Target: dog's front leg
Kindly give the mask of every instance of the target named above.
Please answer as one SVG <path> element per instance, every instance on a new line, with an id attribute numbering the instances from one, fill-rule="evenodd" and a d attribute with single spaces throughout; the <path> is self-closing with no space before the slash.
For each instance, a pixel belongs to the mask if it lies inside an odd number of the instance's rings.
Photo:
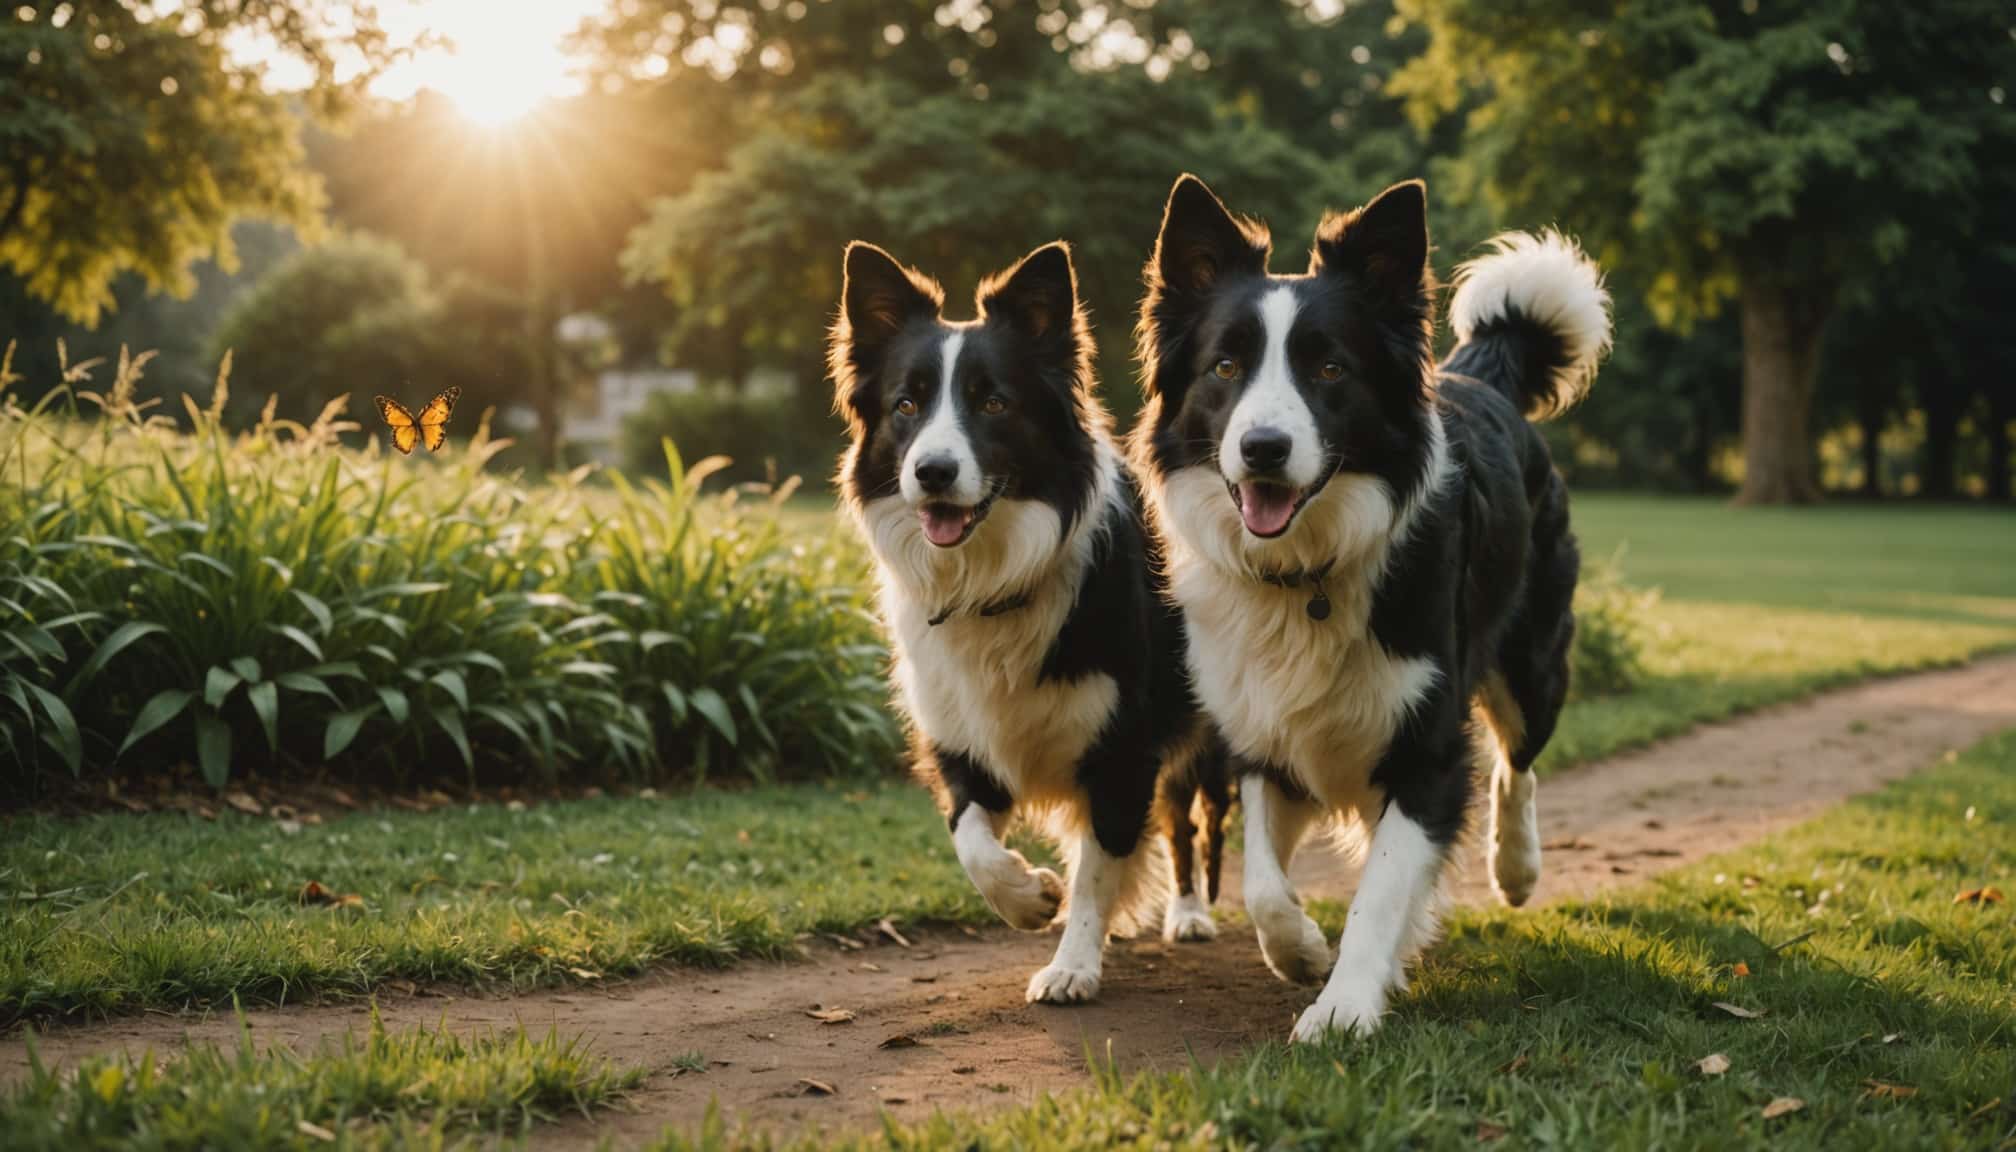
<path id="1" fill-rule="evenodd" d="M 1335 1030 L 1369 1035 L 1378 1028 L 1391 990 L 1404 984 L 1404 964 L 1432 932 L 1436 893 L 1448 846 L 1398 803 L 1389 804 L 1372 837 L 1360 885 L 1351 903 L 1332 975 L 1316 1003 L 1303 1013 L 1292 1032 L 1298 1042 L 1315 1042 Z"/>
<path id="2" fill-rule="evenodd" d="M 1304 911 L 1286 873 L 1300 842 L 1321 812 L 1313 800 L 1292 795 L 1269 776 L 1257 773 L 1245 776 L 1240 793 L 1245 812 L 1244 884 L 1246 907 L 1268 966 L 1285 980 L 1308 983 L 1320 980 L 1330 968 L 1330 952 L 1323 932 Z"/>
<path id="3" fill-rule="evenodd" d="M 1094 999 L 1099 992 L 1105 943 L 1120 894 L 1126 861 L 1110 855 L 1101 845 L 1098 837 L 1090 831 L 1080 834 L 1071 854 L 1070 892 L 1065 914 L 1063 935 L 1053 961 L 1030 979 L 1026 996 L 1030 1002 L 1071 1003 Z"/>
<path id="4" fill-rule="evenodd" d="M 1000 839 L 1012 816 L 1012 797 L 972 758 L 940 749 L 935 752 L 939 772 L 950 798 L 949 820 L 956 853 L 960 863 L 989 906 L 1010 926 L 1027 931 L 1041 930 L 1055 918 L 1063 896 L 1063 887 L 1055 871 L 1031 866 L 1025 857 L 1003 845 Z"/>

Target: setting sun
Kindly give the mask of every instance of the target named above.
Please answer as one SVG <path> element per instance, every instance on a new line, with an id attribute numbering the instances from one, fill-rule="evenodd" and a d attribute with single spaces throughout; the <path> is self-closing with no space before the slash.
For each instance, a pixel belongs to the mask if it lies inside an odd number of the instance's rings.
<path id="1" fill-rule="evenodd" d="M 594 0 L 548 0 L 536 5 L 515 6 L 507 17 L 486 0 L 430 0 L 380 10 L 385 24 L 396 35 L 414 36 L 431 34 L 443 41 L 390 68 L 377 86 L 379 94 L 399 99 L 423 88 L 445 95 L 472 121 L 491 126 L 507 125 L 549 100 L 571 96 L 581 90 L 565 51 L 565 41 L 585 17 L 599 9 Z"/>

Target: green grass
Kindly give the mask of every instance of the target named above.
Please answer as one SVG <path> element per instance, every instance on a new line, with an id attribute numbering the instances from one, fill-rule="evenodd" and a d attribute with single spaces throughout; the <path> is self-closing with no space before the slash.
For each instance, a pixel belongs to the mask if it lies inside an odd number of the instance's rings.
<path id="1" fill-rule="evenodd" d="M 2016 646 L 2016 514 L 1997 508 L 1831 505 L 1811 509 L 1737 508 L 1718 501 L 1585 493 L 1575 497 L 1573 516 L 1586 559 L 1618 558 L 1628 583 L 1659 590 L 1659 599 L 1647 614 L 1646 680 L 1629 695 L 1579 700 L 1569 707 L 1541 765 L 1547 770 L 1598 758 L 1720 718 L 1865 677 L 1957 663 L 1975 655 Z"/>
<path id="2" fill-rule="evenodd" d="M 927 797 L 905 781 L 882 781 L 555 803 L 517 812 L 502 808 L 357 814 L 287 834 L 275 823 L 225 812 L 214 825 L 184 814 L 0 817 L 0 1020 L 128 1012 L 151 1006 L 275 1002 L 364 993 L 391 980 L 520 986 L 620 977 L 659 963 L 706 964 L 787 953 L 801 933 L 850 929 L 879 919 L 989 922 L 991 916 L 960 873 Z M 1626 575 L 1664 590 L 1650 617 L 1649 679 L 1633 694 L 1572 703 L 1546 763 L 1554 768 L 1855 676 L 1945 663 L 2016 642 L 2016 625 L 1871 611 L 1789 607 L 1761 574 L 1813 554 L 1811 580 L 1881 562 L 1905 586 L 1889 541 L 1916 514 L 1938 518 L 1946 533 L 1911 538 L 1918 584 L 1954 588 L 1971 602 L 2016 614 L 2016 567 L 1996 570 L 1973 554 L 2011 517 L 1940 509 L 1823 509 L 1839 539 L 1825 546 L 1781 545 L 1775 512 L 1753 529 L 1753 513 L 1699 502 L 1583 497 L 1577 508 L 1590 555 L 1608 555 L 1627 538 Z M 1756 581 L 1698 582 L 1683 575 L 1723 521 L 1722 567 L 1739 572 L 1757 556 Z M 308 881 L 364 898 L 361 910 L 301 906 L 295 897 Z"/>
<path id="3" fill-rule="evenodd" d="M 1127 1148 L 1471 1148 L 1502 1133 L 1503 1147 L 1642 1149 L 2008 1149 L 2016 1139 L 2016 929 L 2010 905 L 1955 905 L 1956 892 L 2016 877 L 2016 732 L 1754 849 L 1728 855 L 1596 902 L 1523 912 L 1465 912 L 1428 956 L 1379 1036 L 1299 1051 L 1276 1043 L 1218 1067 L 1123 1080 L 1108 1074 L 1097 1087 L 987 1118 L 944 1116 L 844 1143 L 840 1147 L 1084 1149 Z M 661 1149 L 778 1146 L 716 1122 L 698 1133 L 668 1135 Z M 1803 1100 L 1803 1110 L 1768 1121 L 1761 1111 L 1779 1096 Z M 1708 1077 L 1695 1066 L 1713 1053 L 1727 1057 L 1728 1072 Z M 1762 1014 L 1742 1020 L 1715 1006 L 1721 1001 Z M 1317 909 L 1333 932 L 1341 926 L 1338 908 Z"/>
<path id="4" fill-rule="evenodd" d="M 989 913 L 954 861 L 928 797 L 904 781 L 848 789 L 813 786 L 739 793 L 704 792 L 652 800 L 603 798 L 514 810 L 500 806 L 357 814 L 286 834 L 278 823 L 226 812 L 213 824 L 183 813 L 100 815 L 81 819 L 17 816 L 0 825 L 0 1028 L 15 1018 L 126 1012 L 148 1006 L 288 1002 L 324 995 L 359 994 L 388 980 L 517 986 L 621 977 L 658 963 L 719 966 L 739 957 L 784 955 L 801 933 L 847 930 L 889 915 L 899 921 L 984 921 Z M 357 894 L 361 907 L 303 906 L 298 895 L 311 880 L 337 895 Z"/>
<path id="5" fill-rule="evenodd" d="M 0 1127 L 11 1150 L 219 1148 L 429 1148 L 482 1146 L 526 1132 L 535 1122 L 608 1105 L 642 1081 L 641 1073 L 616 1068 L 573 1041 L 515 1033 L 464 1040 L 425 1029 L 390 1035 L 374 1022 L 367 1036 L 349 1036 L 304 1055 L 279 1047 L 260 1054 L 247 1036 L 232 1048 L 193 1043 L 170 1054 L 89 1058 L 71 1073 L 35 1068 L 23 1082 L 0 1091 Z"/>

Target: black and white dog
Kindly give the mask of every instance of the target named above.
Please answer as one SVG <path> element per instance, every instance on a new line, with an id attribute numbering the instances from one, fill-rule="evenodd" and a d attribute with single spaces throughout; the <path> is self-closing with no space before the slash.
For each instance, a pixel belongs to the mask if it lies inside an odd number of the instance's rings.
<path id="1" fill-rule="evenodd" d="M 1096 996 L 1107 934 L 1135 927 L 1167 890 L 1169 856 L 1151 831 L 1163 765 L 1164 831 L 1182 839 L 1178 897 L 1166 904 L 1165 933 L 1174 938 L 1207 938 L 1215 930 L 1189 865 L 1187 816 L 1198 781 L 1221 775 L 1183 679 L 1180 616 L 1153 583 L 1162 566 L 1146 529 L 1140 498 L 1092 385 L 1093 346 L 1066 245 L 1049 244 L 980 286 L 974 322 L 946 322 L 940 287 L 870 244 L 848 247 L 841 310 L 829 346 L 829 369 L 853 439 L 841 465 L 841 494 L 877 560 L 883 618 L 895 648 L 894 681 L 914 731 L 918 766 L 945 806 L 958 859 L 990 906 L 1014 927 L 1040 930 L 1064 907 L 1064 930 L 1056 956 L 1027 986 L 1031 1001 L 1072 1002 Z M 1067 865 L 1066 882 L 1003 845 L 1003 834 L 1018 815 L 1055 836 Z M 1219 821 L 1210 818 L 1206 859 L 1216 860 Z"/>
<path id="2" fill-rule="evenodd" d="M 1608 300 L 1598 270 L 1563 236 L 1510 234 L 1459 272 L 1452 319 L 1460 344 L 1438 371 L 1431 353 L 1433 294 L 1422 184 L 1398 184 L 1361 210 L 1323 221 L 1305 274 L 1272 276 L 1265 228 L 1230 214 L 1202 182 L 1186 175 L 1173 187 L 1147 277 L 1138 341 L 1149 398 L 1131 444 L 1187 626 L 1187 664 L 1200 702 L 1229 745 L 1245 812 L 1245 899 L 1267 961 L 1284 978 L 1314 981 L 1332 966 L 1326 939 L 1300 906 L 1285 871 L 1303 835 L 1329 818 L 1365 835 L 1367 858 L 1327 986 L 1293 1029 L 1298 1040 L 1376 1027 L 1413 954 L 1430 940 L 1444 861 L 1464 824 L 1474 765 L 1490 771 L 1490 873 L 1503 900 L 1518 905 L 1532 893 L 1541 866 L 1532 763 L 1551 735 L 1566 693 L 1577 560 L 1564 487 L 1531 421 L 1560 411 L 1584 393 L 1609 340 Z"/>

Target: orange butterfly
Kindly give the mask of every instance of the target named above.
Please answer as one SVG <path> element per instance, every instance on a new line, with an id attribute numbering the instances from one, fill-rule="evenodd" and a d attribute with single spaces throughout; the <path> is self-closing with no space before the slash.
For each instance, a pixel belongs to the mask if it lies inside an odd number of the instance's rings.
<path id="1" fill-rule="evenodd" d="M 391 429 L 393 445 L 403 454 L 409 454 L 423 437 L 429 452 L 439 449 L 445 440 L 445 427 L 460 392 L 460 387 L 451 387 L 435 395 L 424 407 L 417 418 L 402 404 L 383 395 L 376 396 L 375 400 L 382 418 Z"/>

